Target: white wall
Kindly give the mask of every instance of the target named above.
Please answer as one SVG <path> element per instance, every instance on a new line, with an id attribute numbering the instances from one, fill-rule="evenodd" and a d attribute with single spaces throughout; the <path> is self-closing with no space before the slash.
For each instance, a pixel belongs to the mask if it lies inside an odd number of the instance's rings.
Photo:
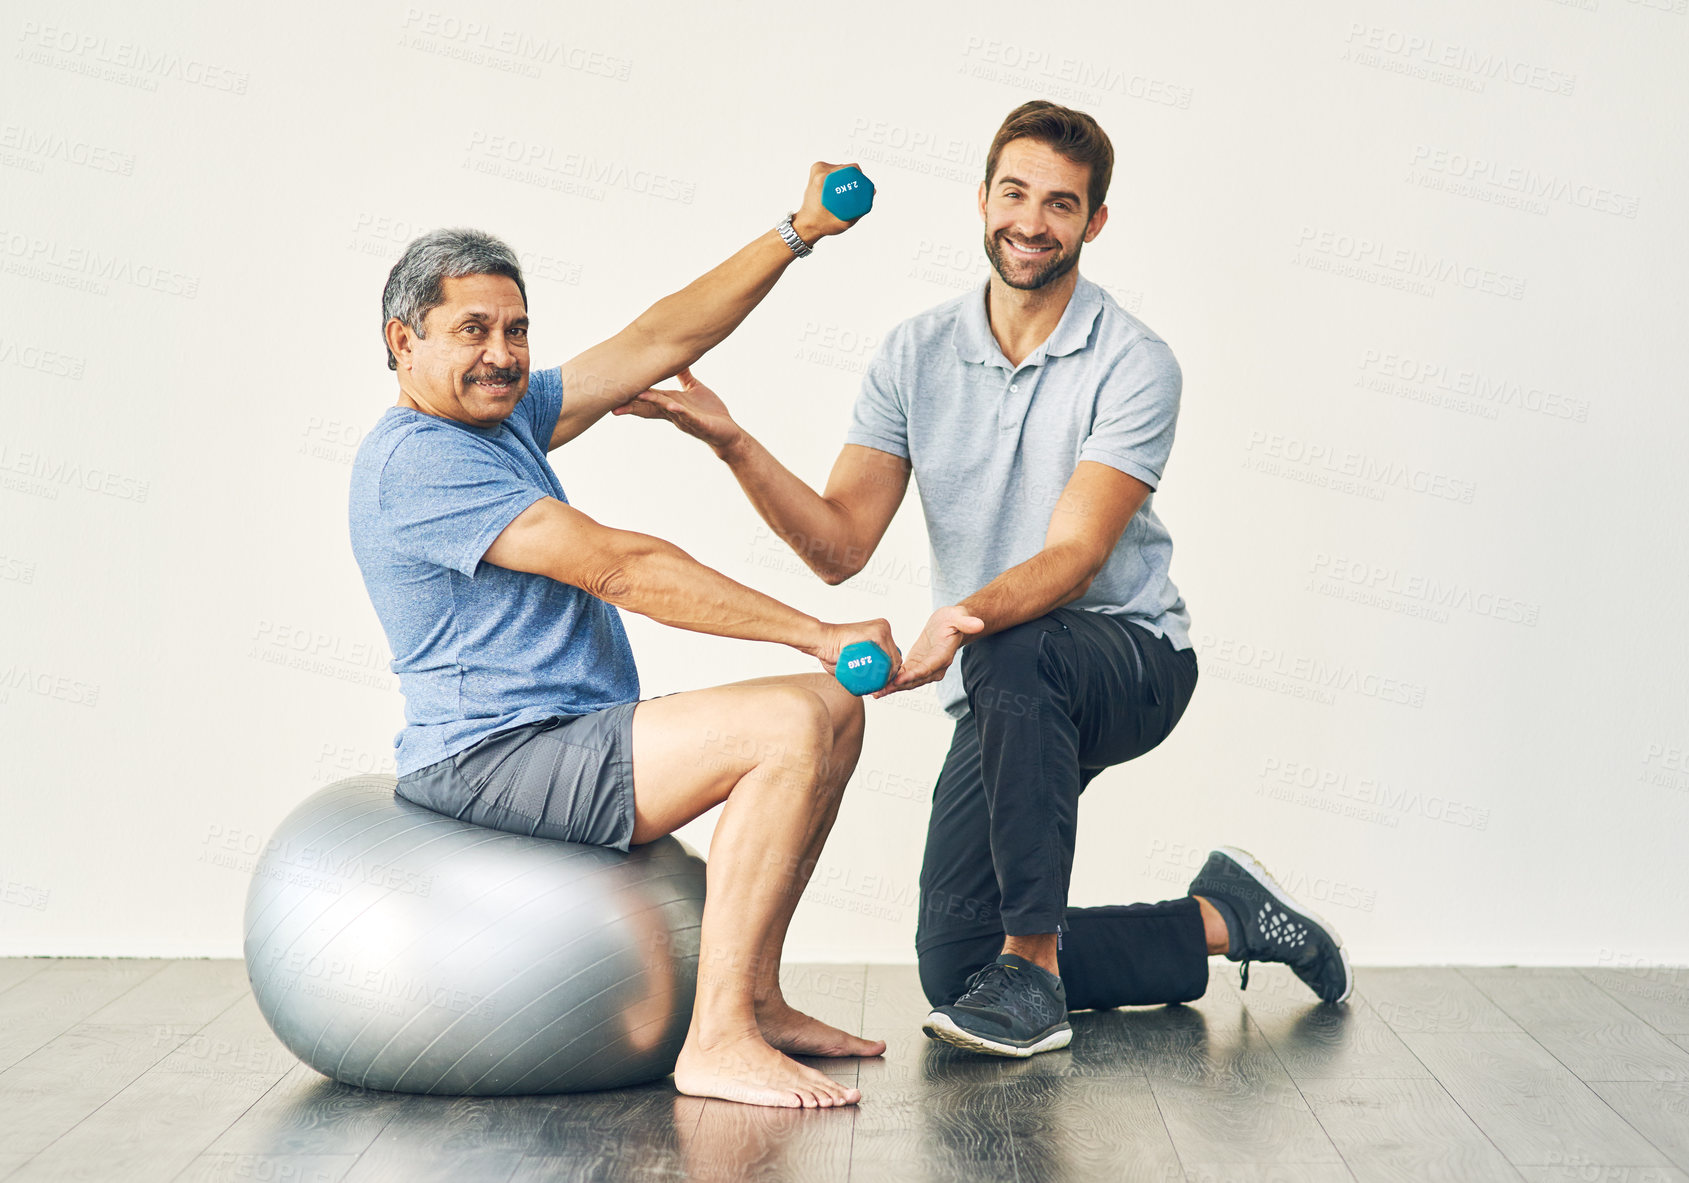
<path id="1" fill-rule="evenodd" d="M 1203 670 L 1190 714 L 1163 748 L 1096 781 L 1084 803 L 1076 903 L 1177 896 L 1211 843 L 1244 844 L 1342 928 L 1359 962 L 1641 962 L 1689 960 L 1682 837 L 1689 810 L 1682 441 L 1689 433 L 1683 374 L 1686 0 L 1022 5 L 558 5 L 537 2 L 144 6 L 28 0 L 0 8 L 0 861 L 0 954 L 236 955 L 250 854 L 287 810 L 322 783 L 390 763 L 402 702 L 346 537 L 347 476 L 358 438 L 397 396 L 378 338 L 380 285 L 408 237 L 439 224 L 473 224 L 507 237 L 528 259 L 537 366 L 557 364 L 764 231 L 797 200 L 811 160 L 858 160 L 881 188 L 876 212 L 802 264 L 698 371 L 798 473 L 820 482 L 840 443 L 862 363 L 884 329 L 983 276 L 973 195 L 988 138 L 1009 108 L 1032 96 L 1068 101 L 1100 118 L 1119 154 L 1108 227 L 1081 265 L 1171 342 L 1185 370 L 1183 418 L 1157 507 L 1172 531 Z M 706 450 L 663 425 L 615 418 L 551 457 L 572 500 L 608 522 L 664 535 L 733 576 L 832 620 L 885 615 L 910 638 L 928 614 L 925 538 L 912 496 L 867 573 L 836 590 L 798 572 Z M 930 698 L 873 702 L 866 752 L 791 948 L 809 958 L 909 959 L 926 802 L 949 732 Z M 807 666 L 795 653 L 675 632 L 629 617 L 647 694 Z"/>

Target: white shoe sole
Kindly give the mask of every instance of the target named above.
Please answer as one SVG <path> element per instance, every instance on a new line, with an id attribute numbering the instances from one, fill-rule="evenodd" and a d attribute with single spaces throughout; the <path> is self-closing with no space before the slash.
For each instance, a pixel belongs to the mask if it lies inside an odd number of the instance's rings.
<path id="1" fill-rule="evenodd" d="M 1263 887 L 1281 903 L 1313 921 L 1333 940 L 1339 952 L 1345 978 L 1345 987 L 1340 996 L 1332 1001 L 1340 1003 L 1348 1000 L 1354 988 L 1354 976 L 1347 951 L 1338 932 L 1322 917 L 1293 898 L 1252 854 L 1238 847 L 1222 846 L 1213 848 L 1229 857 L 1255 878 Z"/>
<path id="2" fill-rule="evenodd" d="M 1039 1053 L 1068 1046 L 1071 1040 L 1071 1027 L 1065 1027 L 1026 1047 L 989 1040 L 960 1028 L 949 1016 L 935 1011 L 929 1015 L 922 1031 L 929 1036 L 963 1049 L 986 1054 L 1014 1058 L 1026 1058 Z"/>

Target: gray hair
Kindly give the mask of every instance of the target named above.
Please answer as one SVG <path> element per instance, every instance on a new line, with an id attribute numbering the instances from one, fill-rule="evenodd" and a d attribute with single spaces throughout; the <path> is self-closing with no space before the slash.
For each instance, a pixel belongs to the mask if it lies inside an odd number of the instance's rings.
<path id="1" fill-rule="evenodd" d="M 509 246 L 491 234 L 465 227 L 434 230 L 411 241 L 388 275 L 382 298 L 382 327 L 384 346 L 386 325 L 395 317 L 420 338 L 425 336 L 423 325 L 427 313 L 444 302 L 443 279 L 485 274 L 508 276 L 515 282 L 526 305 L 526 291 L 517 256 Z M 397 360 L 388 346 L 388 367 L 397 370 Z"/>

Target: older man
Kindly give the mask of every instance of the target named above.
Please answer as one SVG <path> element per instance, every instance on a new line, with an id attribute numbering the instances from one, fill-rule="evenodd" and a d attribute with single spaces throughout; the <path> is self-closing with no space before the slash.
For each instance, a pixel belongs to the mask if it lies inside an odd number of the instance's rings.
<path id="1" fill-rule="evenodd" d="M 508 246 L 476 230 L 440 230 L 413 241 L 390 273 L 383 299 L 383 335 L 399 394 L 359 447 L 351 482 L 350 540 L 391 647 L 406 706 L 406 725 L 397 738 L 398 794 L 418 804 L 490 827 L 622 849 L 659 838 L 725 801 L 710 847 L 696 1007 L 674 1077 L 683 1092 L 763 1105 L 817 1107 L 855 1103 L 860 1094 L 787 1055 L 874 1056 L 885 1049 L 790 1008 L 779 993 L 778 966 L 787 926 L 828 832 L 861 747 L 863 707 L 827 673 L 770 677 L 644 700 L 618 607 L 691 631 L 788 645 L 832 668 L 844 644 L 872 640 L 898 661 L 886 621 L 827 624 L 702 566 L 670 542 L 603 524 L 569 503 L 546 454 L 583 433 L 611 409 L 686 366 L 729 334 L 814 241 L 848 228 L 821 205 L 821 182 L 833 165 L 814 164 L 801 209 L 693 283 L 653 305 L 620 332 L 557 368 L 529 374 L 529 316 L 521 270 Z"/>
<path id="2" fill-rule="evenodd" d="M 736 424 L 719 398 L 683 372 L 681 390 L 652 390 L 616 412 L 665 418 L 714 447 L 766 521 L 829 584 L 862 570 L 916 477 L 934 557 L 934 612 L 886 695 L 936 681 L 957 728 L 935 789 L 922 874 L 917 947 L 931 1036 L 981 1053 L 1021 1057 L 1067 1045 L 1070 1009 L 1193 1000 L 1206 990 L 1209 953 L 1250 961 L 1285 961 L 1325 1001 L 1346 999 L 1353 982 L 1338 935 L 1285 892 L 1250 854 L 1230 847 L 1214 851 L 1184 897 L 1155 904 L 1068 908 L 1080 794 L 1101 770 L 1134 759 L 1162 743 L 1183 716 L 1198 679 L 1185 602 L 1170 577 L 1172 539 L 1151 505 L 1172 449 L 1182 377 L 1169 345 L 1077 270 L 1082 247 L 1103 231 L 1113 154 L 1107 135 L 1088 114 L 1035 100 L 1011 111 L 993 138 L 977 198 L 990 274 L 985 285 L 894 326 L 866 371 L 849 432 L 823 494 L 816 494 Z"/>

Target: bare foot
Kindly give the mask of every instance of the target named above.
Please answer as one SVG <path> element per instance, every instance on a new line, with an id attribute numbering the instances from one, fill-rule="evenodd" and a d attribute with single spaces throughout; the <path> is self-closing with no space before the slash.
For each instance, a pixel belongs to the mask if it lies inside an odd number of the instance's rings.
<path id="1" fill-rule="evenodd" d="M 741 1103 L 790 1108 L 822 1108 L 853 1104 L 860 1100 L 860 1092 L 791 1059 L 753 1033 L 732 1040 L 709 1045 L 690 1031 L 673 1074 L 678 1091 L 695 1096 L 714 1097 Z"/>
<path id="2" fill-rule="evenodd" d="M 782 999 L 758 1002 L 756 1010 L 758 1026 L 765 1040 L 776 1049 L 790 1054 L 826 1057 L 870 1057 L 882 1055 L 886 1048 L 884 1040 L 870 1040 L 850 1034 L 793 1008 Z"/>

